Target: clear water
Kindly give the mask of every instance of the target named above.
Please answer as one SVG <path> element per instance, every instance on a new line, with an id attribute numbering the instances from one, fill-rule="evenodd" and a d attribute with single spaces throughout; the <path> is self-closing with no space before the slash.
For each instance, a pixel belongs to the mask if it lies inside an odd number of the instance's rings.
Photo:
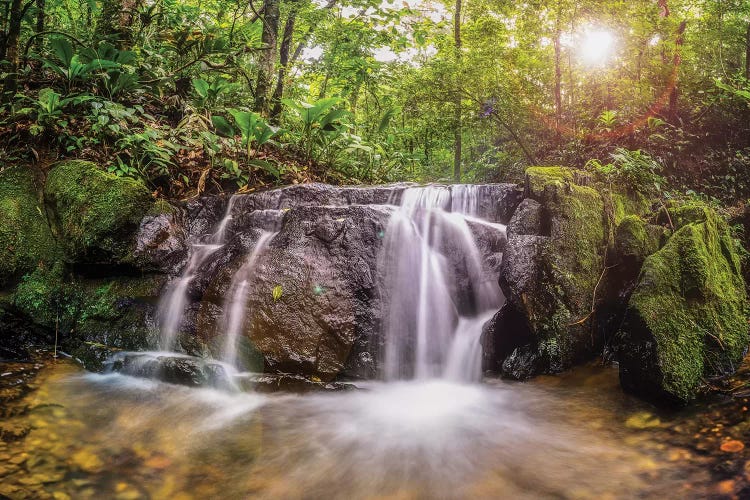
<path id="1" fill-rule="evenodd" d="M 701 498 L 718 491 L 699 452 L 674 443 L 674 436 L 695 431 L 684 423 L 660 420 L 648 406 L 619 392 L 615 368 L 585 367 L 560 377 L 543 377 L 529 384 L 494 381 L 484 384 L 457 383 L 447 380 L 419 380 L 368 384 L 358 391 L 301 395 L 241 393 L 183 387 L 115 374 L 105 375 L 84 374 L 68 363 L 60 362 L 44 370 L 27 396 L 6 408 L 11 415 L 2 426 L 25 425 L 29 432 L 21 439 L 0 445 L 0 493 L 13 498 L 50 498 L 55 491 L 76 498 L 310 498 L 314 499 L 449 498 Z"/>

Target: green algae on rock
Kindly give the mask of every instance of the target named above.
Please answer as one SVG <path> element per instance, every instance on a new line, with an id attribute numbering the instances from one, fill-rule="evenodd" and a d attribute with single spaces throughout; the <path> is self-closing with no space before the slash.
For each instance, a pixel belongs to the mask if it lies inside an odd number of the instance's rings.
<path id="1" fill-rule="evenodd" d="M 648 224 L 640 217 L 636 215 L 629 215 L 622 218 L 615 231 L 614 242 L 614 250 L 617 258 L 622 261 L 627 259 L 640 265 L 644 261 L 647 256 L 652 254 L 659 249 L 664 230 L 662 227 Z"/>
<path id="2" fill-rule="evenodd" d="M 59 254 L 57 245 L 47 223 L 43 205 L 39 200 L 39 193 L 35 183 L 33 171 L 25 166 L 15 166 L 0 170 L 0 244 L 0 287 L 6 285 L 24 274 L 32 271 L 40 264 L 52 264 Z"/>
<path id="3" fill-rule="evenodd" d="M 525 378 L 541 372 L 559 372 L 594 354 L 596 346 L 592 342 L 590 327 L 584 320 L 590 313 L 594 291 L 604 265 L 605 237 L 604 203 L 600 194 L 593 188 L 575 184 L 573 172 L 565 167 L 530 167 L 526 173 L 526 194 L 541 205 L 542 222 L 539 235 L 514 235 L 511 229 L 501 282 L 511 307 L 521 314 L 527 324 L 530 341 L 510 354 L 503 364 L 503 373 L 514 378 Z M 522 226 L 511 221 L 510 228 Z"/>
<path id="4" fill-rule="evenodd" d="M 695 398 L 705 379 L 733 373 L 740 363 L 748 345 L 748 303 L 735 240 L 731 238 L 726 223 L 706 205 L 692 203 L 683 207 L 670 210 L 675 226 L 679 228 L 662 248 L 645 260 L 636 288 L 631 297 L 621 331 L 623 345 L 620 362 L 620 377 L 624 388 L 654 401 L 685 403 Z"/>
<path id="5" fill-rule="evenodd" d="M 118 177 L 103 171 L 94 163 L 82 161 L 66 161 L 56 164 L 49 173 L 45 189 L 45 199 L 50 209 L 53 229 L 62 242 L 69 259 L 79 262 L 102 263 L 115 263 L 128 256 L 135 232 L 142 218 L 153 206 L 152 198 L 148 190 L 139 182 L 128 178 Z"/>

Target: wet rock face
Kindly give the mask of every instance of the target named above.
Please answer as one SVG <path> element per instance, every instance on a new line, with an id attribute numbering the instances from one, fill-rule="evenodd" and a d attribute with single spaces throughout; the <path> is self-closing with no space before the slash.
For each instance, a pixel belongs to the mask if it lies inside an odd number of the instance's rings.
<path id="1" fill-rule="evenodd" d="M 198 387 L 205 386 L 223 388 L 230 388 L 234 385 L 231 376 L 225 367 L 219 363 L 207 361 L 203 359 L 187 356 L 147 353 L 119 353 L 108 359 L 105 365 L 105 371 L 122 373 L 131 376 L 161 381 L 174 384 Z"/>
<path id="2" fill-rule="evenodd" d="M 349 376 L 370 377 L 375 375 L 374 359 L 371 353 L 375 352 L 379 325 L 379 304 L 377 254 L 392 207 L 375 205 L 371 206 L 301 206 L 286 211 L 281 229 L 256 263 L 248 293 L 245 323 L 245 335 L 252 347 L 262 353 L 268 370 L 309 375 L 328 381 L 341 372 Z M 219 330 L 224 298 L 235 270 L 247 252 L 237 252 L 237 258 L 215 277 L 209 286 L 199 313 L 199 330 L 216 332 L 213 336 L 222 336 Z"/>
<path id="3" fill-rule="evenodd" d="M 541 373 L 561 371 L 594 354 L 598 346 L 592 343 L 589 325 L 581 321 L 590 313 L 593 294 L 604 263 L 605 243 L 605 221 L 603 200 L 596 190 L 575 184 L 572 171 L 561 167 L 533 167 L 528 169 L 525 190 L 526 198 L 520 203 L 508 225 L 508 241 L 503 259 L 500 283 L 507 300 L 503 314 L 496 317 L 494 331 L 485 332 L 485 343 L 493 341 L 499 346 L 495 351 L 508 359 L 496 360 L 503 374 L 515 378 L 526 378 Z"/>
<path id="4" fill-rule="evenodd" d="M 185 263 L 188 252 L 185 229 L 178 212 L 144 216 L 141 222 L 136 237 L 135 249 L 133 253 L 133 258 L 139 269 L 169 274 L 176 275 Z"/>
<path id="5" fill-rule="evenodd" d="M 248 292 L 244 338 L 240 340 L 240 348 L 250 353 L 260 353 L 264 361 L 260 368 L 273 372 L 302 374 L 326 381 L 334 377 L 375 378 L 378 372 L 377 359 L 381 352 L 382 280 L 379 274 L 379 252 L 390 217 L 408 184 L 361 188 L 310 184 L 239 196 L 232 199 L 232 216 L 227 225 L 227 241 L 203 266 L 189 287 L 190 303 L 186 308 L 181 345 L 186 352 L 197 354 L 206 352 L 202 345 L 218 356 L 225 333 L 223 328 L 227 296 L 232 279 L 254 247 L 262 231 L 279 231 L 255 264 Z M 518 191 L 514 185 L 484 185 L 474 212 L 494 222 L 470 221 L 469 228 L 494 271 L 499 269 L 506 240 L 493 224 L 501 218 L 497 202 L 509 193 L 515 196 Z M 206 241 L 197 228 L 211 234 L 226 208 L 227 201 L 206 200 L 204 208 L 197 199 L 187 206 L 188 241 Z M 459 268 L 465 265 L 464 256 L 450 248 L 444 248 L 445 255 Z M 459 279 L 455 286 L 468 286 L 468 277 L 465 283 Z M 517 202 L 511 200 L 506 206 L 515 206 Z M 465 210 L 459 206 L 446 209 Z M 458 304 L 469 309 L 472 304 Z"/>

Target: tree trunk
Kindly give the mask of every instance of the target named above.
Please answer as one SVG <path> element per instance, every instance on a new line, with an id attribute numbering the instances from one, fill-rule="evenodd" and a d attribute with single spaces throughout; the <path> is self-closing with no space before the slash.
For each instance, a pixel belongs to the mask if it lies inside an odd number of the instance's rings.
<path id="1" fill-rule="evenodd" d="M 24 6 L 21 0 L 12 0 L 10 4 L 7 31 L 1 34 L 0 41 L 0 61 L 4 60 L 7 61 L 6 74 L 3 84 L 4 102 L 8 100 L 15 94 L 17 86 L 18 54 L 19 37 L 20 37 L 22 21 L 29 8 L 33 5 L 35 0 L 31 0 Z"/>
<path id="2" fill-rule="evenodd" d="M 561 63 L 561 30 L 559 26 L 559 16 L 554 41 L 555 63 L 555 84 L 554 89 L 555 111 L 555 138 L 559 141 L 561 136 L 562 108 L 561 80 L 562 76 Z"/>
<path id="3" fill-rule="evenodd" d="M 750 22 L 748 24 L 746 35 L 745 58 L 745 78 L 750 81 Z"/>
<path id="4" fill-rule="evenodd" d="M 672 87 L 669 94 L 668 115 L 669 121 L 674 124 L 678 121 L 678 98 L 679 94 L 678 75 L 679 73 L 678 68 L 681 63 L 681 51 L 684 44 L 684 33 L 687 25 L 687 21 L 682 21 L 676 32 L 675 49 L 673 58 L 674 72 Z"/>
<path id="5" fill-rule="evenodd" d="M 266 0 L 264 6 L 262 42 L 265 47 L 261 53 L 258 70 L 254 108 L 255 111 L 265 116 L 269 116 L 270 101 L 269 97 L 272 81 L 272 77 L 276 60 L 278 31 L 280 14 L 279 5 L 279 0 Z"/>
<path id="6" fill-rule="evenodd" d="M 298 13 L 298 5 L 295 3 L 290 12 L 285 23 L 279 53 L 279 67 L 277 80 L 272 99 L 273 103 L 273 107 L 270 116 L 271 122 L 277 123 L 282 109 L 281 99 L 283 98 L 284 84 L 288 69 L 290 53 L 297 13 Z"/>
<path id="7" fill-rule="evenodd" d="M 96 34 L 99 39 L 105 39 L 113 41 L 116 47 L 121 50 L 128 48 L 132 45 L 131 27 L 133 23 L 135 10 L 137 10 L 138 0 L 104 0 L 100 16 L 97 21 Z"/>
<path id="8" fill-rule="evenodd" d="M 461 49 L 462 45 L 461 38 L 461 20 L 462 0 L 456 0 L 454 15 L 454 31 L 455 53 L 456 72 L 455 76 L 454 119 L 454 151 L 453 176 L 455 182 L 460 182 L 461 176 L 462 144 L 462 98 L 460 84 L 461 58 Z"/>
<path id="9" fill-rule="evenodd" d="M 45 18 L 46 0 L 36 0 L 37 14 L 35 33 L 42 33 L 45 29 Z M 43 37 L 39 36 L 35 42 L 37 51 L 41 51 L 43 44 Z"/>

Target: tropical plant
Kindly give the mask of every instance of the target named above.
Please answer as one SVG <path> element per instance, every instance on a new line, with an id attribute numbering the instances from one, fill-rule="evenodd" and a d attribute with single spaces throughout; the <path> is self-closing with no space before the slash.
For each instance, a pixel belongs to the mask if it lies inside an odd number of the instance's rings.
<path id="1" fill-rule="evenodd" d="M 334 108 L 343 101 L 339 98 L 324 98 L 311 103 L 286 99 L 281 100 L 296 116 L 301 126 L 298 134 L 298 138 L 308 160 L 314 159 L 318 160 L 325 153 L 329 146 L 346 132 L 347 127 L 343 120 L 350 117 L 351 113 L 344 109 Z"/>

